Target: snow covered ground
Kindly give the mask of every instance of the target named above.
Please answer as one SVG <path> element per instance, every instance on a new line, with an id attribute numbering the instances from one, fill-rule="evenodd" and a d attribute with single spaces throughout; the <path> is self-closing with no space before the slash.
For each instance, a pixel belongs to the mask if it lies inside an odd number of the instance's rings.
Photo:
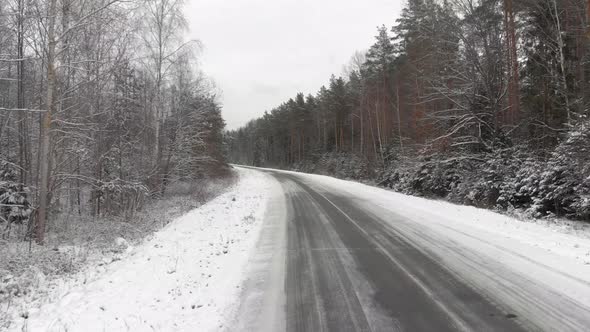
<path id="1" fill-rule="evenodd" d="M 18 314 L 23 316 L 11 330 L 16 331 L 182 331 L 208 331 L 222 329 L 223 325 L 237 308 L 246 265 L 260 233 L 265 206 L 275 181 L 268 175 L 251 170 L 239 169 L 240 181 L 225 194 L 179 218 L 154 235 L 152 239 L 135 248 L 130 248 L 122 259 L 111 264 L 104 274 L 88 276 L 88 283 L 69 289 L 62 297 L 36 308 L 35 304 Z"/>
<path id="2" fill-rule="evenodd" d="M 228 192 L 172 222 L 150 240 L 138 247 L 129 249 L 120 260 L 109 264 L 105 273 L 89 276 L 85 285 L 70 287 L 64 280 L 65 295 L 41 306 L 33 304 L 17 314 L 24 316 L 12 327 L 13 331 L 204 331 L 230 330 L 237 326 L 252 326 L 254 318 L 261 316 L 284 320 L 280 313 L 283 302 L 285 223 L 262 224 L 269 220 L 286 220 L 285 195 L 278 182 L 269 174 L 255 170 L 239 168 L 240 180 Z M 545 321 L 552 326 L 559 323 L 560 316 L 534 317 L 539 312 L 551 312 L 555 304 L 578 311 L 577 304 L 590 307 L 590 233 L 587 228 L 569 225 L 517 220 L 491 211 L 404 195 L 354 182 L 340 180 L 325 176 L 288 172 L 293 174 L 322 194 L 339 193 L 385 220 L 426 251 L 433 253 L 462 279 L 492 298 L 502 297 L 522 315 Z M 280 321 L 270 322 L 266 325 L 284 327 Z M 539 306 L 548 308 L 538 311 L 528 309 Z M 272 287 L 269 294 L 265 287 Z M 245 312 L 244 318 L 236 317 Z"/>

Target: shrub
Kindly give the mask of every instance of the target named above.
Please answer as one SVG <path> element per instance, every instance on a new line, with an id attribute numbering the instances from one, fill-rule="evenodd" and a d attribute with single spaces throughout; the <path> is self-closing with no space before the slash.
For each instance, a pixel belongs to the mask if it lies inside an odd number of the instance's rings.
<path id="1" fill-rule="evenodd" d="M 3 235 L 5 238 L 10 235 L 10 226 L 13 224 L 22 224 L 28 222 L 32 211 L 29 200 L 28 201 L 29 188 L 25 186 L 21 183 L 17 182 L 18 174 L 16 166 L 3 160 L 0 164 L 0 223 L 7 223 L 6 231 Z"/>

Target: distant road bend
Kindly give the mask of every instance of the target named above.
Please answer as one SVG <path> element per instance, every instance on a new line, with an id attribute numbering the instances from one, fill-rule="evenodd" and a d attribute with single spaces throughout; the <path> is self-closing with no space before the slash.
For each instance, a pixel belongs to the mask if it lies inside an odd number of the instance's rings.
<path id="1" fill-rule="evenodd" d="M 590 285 L 586 281 L 547 266 L 485 235 L 440 222 L 435 218 L 408 211 L 408 207 L 386 206 L 374 202 L 371 195 L 381 192 L 376 188 L 369 192 L 356 191 L 350 186 L 340 186 L 338 181 L 321 181 L 312 176 L 289 172 L 259 169 L 275 178 L 282 193 L 272 202 L 258 248 L 261 259 L 253 264 L 251 281 L 246 288 L 234 329 L 252 331 L 460 331 L 590 331 L 590 309 L 577 298 L 550 287 L 547 283 L 562 283 L 585 291 L 581 296 L 590 296 Z M 436 210 L 429 215 L 436 216 Z"/>

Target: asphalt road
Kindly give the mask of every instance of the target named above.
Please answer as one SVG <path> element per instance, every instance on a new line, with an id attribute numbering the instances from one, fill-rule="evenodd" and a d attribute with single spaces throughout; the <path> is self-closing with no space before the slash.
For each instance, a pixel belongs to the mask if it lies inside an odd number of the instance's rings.
<path id="1" fill-rule="evenodd" d="M 279 181 L 284 195 L 284 206 L 286 223 L 284 228 L 275 229 L 266 239 L 270 241 L 284 232 L 286 237 L 284 250 L 273 248 L 275 265 L 284 263 L 283 278 L 284 298 L 277 300 L 266 296 L 266 306 L 275 309 L 271 316 L 251 311 L 250 315 L 259 315 L 267 323 L 266 328 L 254 327 L 253 323 L 239 325 L 245 330 L 330 331 L 488 331 L 589 330 L 590 312 L 569 300 L 561 299 L 556 303 L 549 303 L 555 294 L 538 287 L 523 276 L 502 270 L 493 263 L 469 254 L 458 243 L 439 240 L 436 236 L 400 216 L 390 213 L 385 215 L 377 206 L 371 206 L 370 202 L 306 180 L 295 174 L 265 170 Z M 476 278 L 466 278 L 444 265 L 439 254 L 456 255 L 480 275 Z M 277 317 L 277 308 L 284 308 L 283 316 Z M 241 307 L 264 306 L 260 304 L 247 303 Z M 477 279 L 490 281 L 483 284 L 473 283 Z M 269 282 L 260 282 L 259 293 L 264 285 Z M 269 324 L 272 319 L 285 321 Z M 436 243 L 427 248 L 422 243 Z M 268 271 L 269 263 L 260 265 Z M 485 287 L 497 287 L 498 291 L 490 290 Z"/>

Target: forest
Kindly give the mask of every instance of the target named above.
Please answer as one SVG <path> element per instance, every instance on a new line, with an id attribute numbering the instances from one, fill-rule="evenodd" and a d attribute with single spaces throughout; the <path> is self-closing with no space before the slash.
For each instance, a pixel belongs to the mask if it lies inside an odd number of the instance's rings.
<path id="1" fill-rule="evenodd" d="M 340 76 L 331 76 L 327 84 L 311 94 L 300 93 L 241 128 L 228 133 L 226 137 L 231 161 L 240 164 L 285 168 L 373 182 L 400 192 L 488 208 L 524 211 L 532 217 L 557 216 L 590 221 L 590 123 L 588 108 L 590 104 L 590 0 L 408 0 L 399 18 L 378 28 L 374 43 L 367 51 L 355 54 Z"/>
<path id="2" fill-rule="evenodd" d="M 126 222 L 148 202 L 164 196 L 172 183 L 196 181 L 203 178 L 223 175 L 222 135 L 225 126 L 214 84 L 200 71 L 197 59 L 201 46 L 198 40 L 188 40 L 182 0 L 1 0 L 0 5 L 0 223 L 2 239 L 34 240 L 43 245 L 49 227 L 56 230 L 52 223 L 66 215 L 71 219 L 97 221 L 111 216 Z M 95 234 L 86 229 L 86 237 L 92 238 Z"/>

